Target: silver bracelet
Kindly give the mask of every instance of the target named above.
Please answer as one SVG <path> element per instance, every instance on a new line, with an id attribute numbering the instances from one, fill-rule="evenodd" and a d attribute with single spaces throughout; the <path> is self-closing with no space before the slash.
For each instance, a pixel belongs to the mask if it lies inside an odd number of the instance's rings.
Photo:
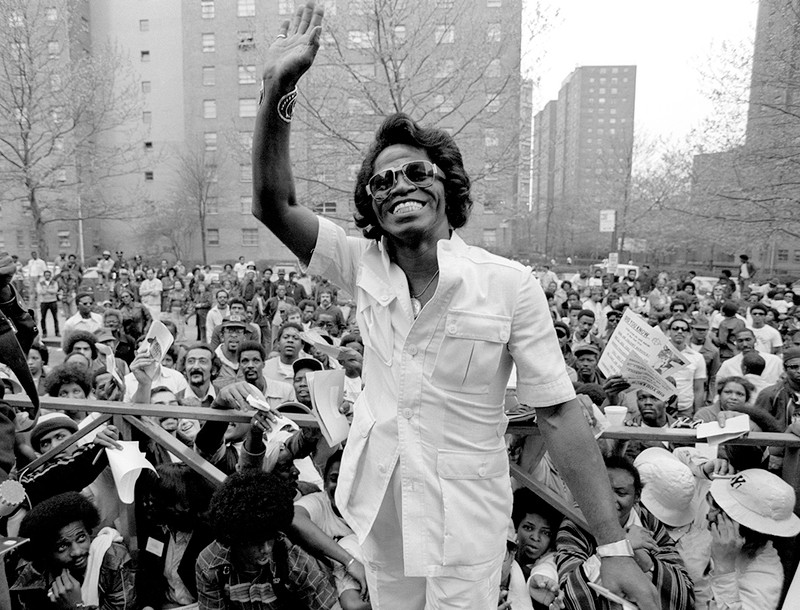
<path id="1" fill-rule="evenodd" d="M 286 94 L 279 99 L 277 107 L 278 115 L 284 122 L 289 123 L 292 121 L 297 95 L 297 88 L 295 87 L 292 91 Z"/>

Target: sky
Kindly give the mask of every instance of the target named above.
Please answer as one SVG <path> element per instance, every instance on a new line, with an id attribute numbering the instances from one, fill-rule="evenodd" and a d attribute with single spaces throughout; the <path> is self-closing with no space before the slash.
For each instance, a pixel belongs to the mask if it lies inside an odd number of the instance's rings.
<path id="1" fill-rule="evenodd" d="M 701 92 L 700 69 L 724 41 L 753 40 L 758 5 L 757 0 L 671 0 L 665 3 L 654 0 L 550 0 L 550 6 L 558 7 L 559 14 L 550 30 L 529 44 L 542 46 L 523 47 L 523 57 L 533 56 L 543 47 L 546 51 L 538 72 L 541 78 L 539 90 L 534 93 L 534 113 L 539 111 L 549 99 L 555 99 L 565 78 L 579 65 L 637 65 L 637 84 L 635 118 L 635 129 L 654 136 L 679 137 L 709 113 L 710 109 Z M 528 15 L 537 0 L 523 0 L 524 11 Z"/>

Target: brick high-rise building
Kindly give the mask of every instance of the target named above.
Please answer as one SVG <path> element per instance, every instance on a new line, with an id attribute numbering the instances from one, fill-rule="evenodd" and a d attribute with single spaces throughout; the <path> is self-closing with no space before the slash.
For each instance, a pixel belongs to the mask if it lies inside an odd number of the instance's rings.
<path id="1" fill-rule="evenodd" d="M 533 211 L 537 227 L 537 252 L 548 257 L 586 255 L 595 257 L 610 250 L 612 237 L 599 233 L 599 214 L 601 210 L 612 209 L 617 211 L 618 224 L 623 217 L 629 185 L 633 144 L 636 74 L 636 66 L 581 66 L 569 75 L 561 87 L 557 100 L 550 101 L 534 118 L 533 173 Z"/>

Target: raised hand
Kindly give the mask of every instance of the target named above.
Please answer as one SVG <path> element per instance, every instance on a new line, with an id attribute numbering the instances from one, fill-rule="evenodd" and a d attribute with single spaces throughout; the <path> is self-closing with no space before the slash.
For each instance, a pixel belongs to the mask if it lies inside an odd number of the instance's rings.
<path id="1" fill-rule="evenodd" d="M 285 87 L 293 87 L 312 64 L 319 48 L 322 21 L 324 14 L 323 7 L 315 5 L 314 1 L 308 1 L 305 6 L 298 9 L 291 23 L 287 20 L 282 23 L 277 38 L 270 46 L 267 52 L 263 76 L 264 80 L 273 80 Z"/>

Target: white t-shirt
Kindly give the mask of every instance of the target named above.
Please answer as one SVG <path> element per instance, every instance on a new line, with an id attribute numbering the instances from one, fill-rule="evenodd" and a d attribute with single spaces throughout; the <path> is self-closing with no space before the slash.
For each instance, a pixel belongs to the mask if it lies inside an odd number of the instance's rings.
<path id="1" fill-rule="evenodd" d="M 755 336 L 756 340 L 755 347 L 759 352 L 771 354 L 775 352 L 773 348 L 778 348 L 783 346 L 783 341 L 780 332 L 772 326 L 766 325 L 760 328 L 750 327 Z"/>
<path id="2" fill-rule="evenodd" d="M 677 407 L 679 411 L 693 411 L 694 399 L 694 380 L 706 379 L 707 375 L 705 361 L 702 355 L 690 348 L 685 348 L 680 353 L 689 361 L 688 365 L 678 370 L 671 374 L 676 383 L 676 391 L 678 398 Z"/>
<path id="3" fill-rule="evenodd" d="M 327 535 L 335 540 L 353 533 L 350 528 L 342 518 L 336 515 L 327 492 L 322 491 L 303 496 L 295 502 L 295 505 L 305 508 L 309 514 L 311 521 Z"/>

